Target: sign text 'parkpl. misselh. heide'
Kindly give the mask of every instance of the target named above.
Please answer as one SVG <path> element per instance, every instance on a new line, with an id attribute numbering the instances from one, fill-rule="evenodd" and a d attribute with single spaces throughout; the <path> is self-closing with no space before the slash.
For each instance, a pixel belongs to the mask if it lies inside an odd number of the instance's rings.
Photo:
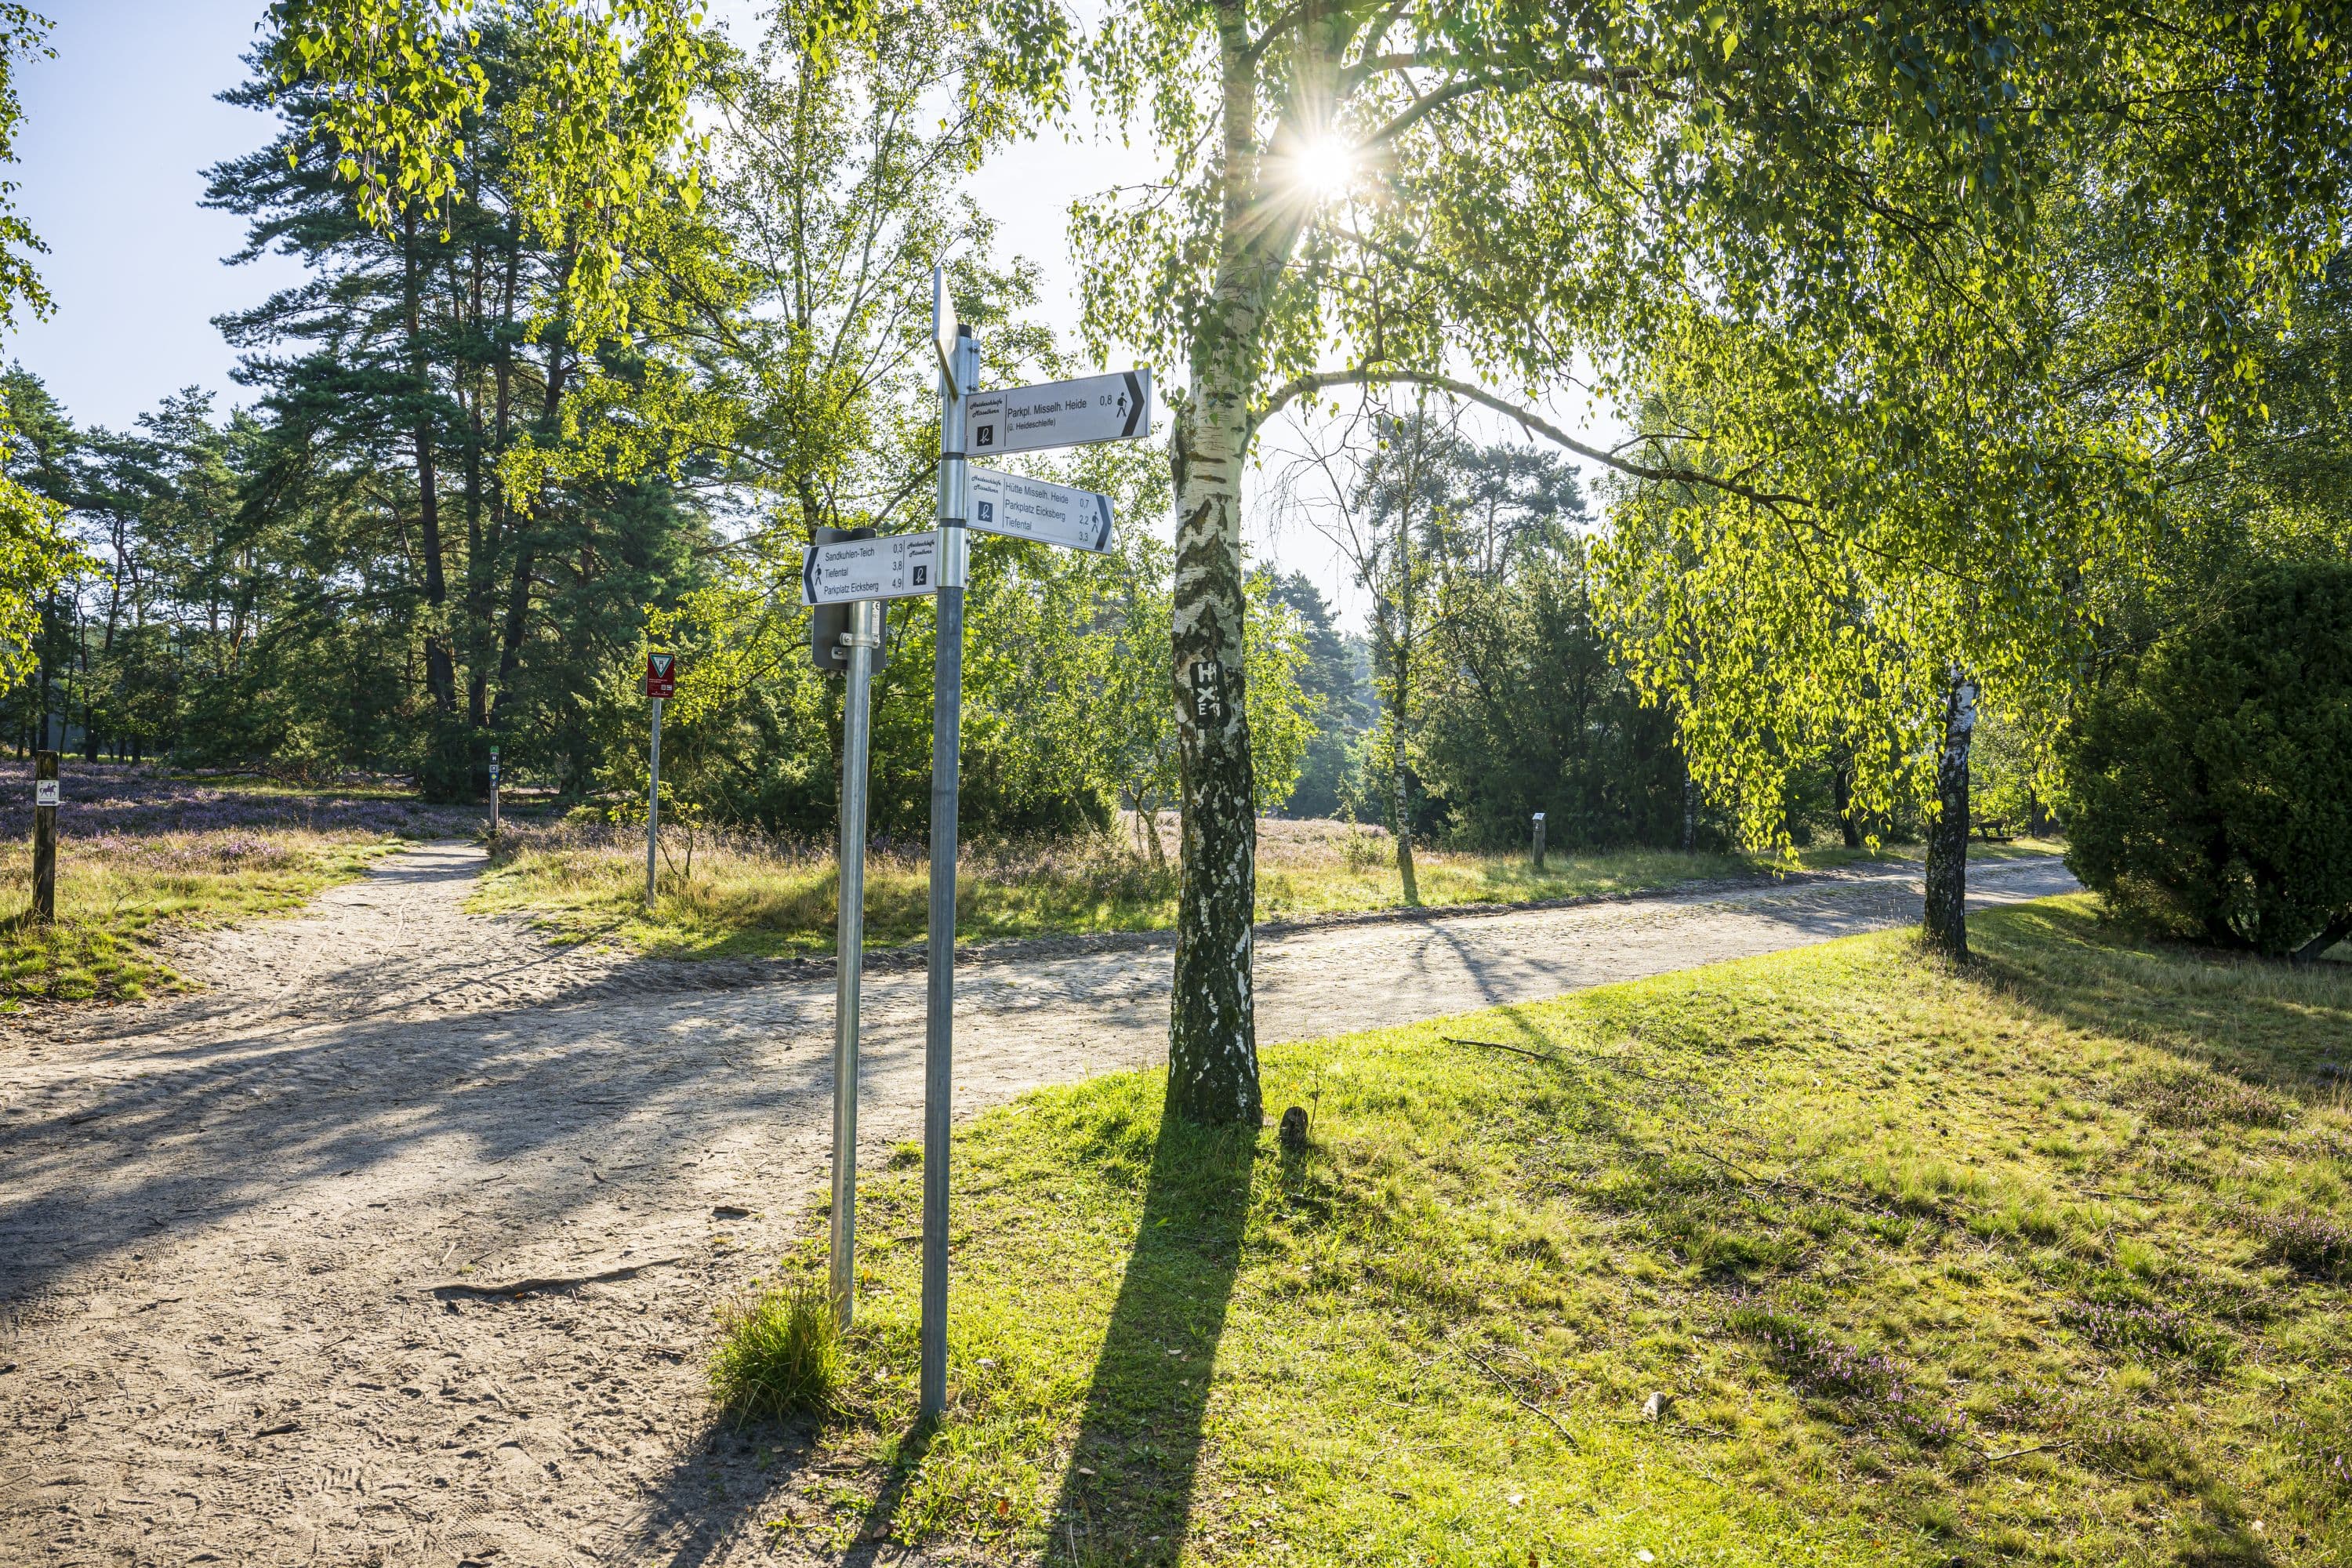
<path id="1" fill-rule="evenodd" d="M 1150 369 L 1143 368 L 1003 391 L 972 394 L 968 402 L 967 456 L 982 459 L 996 453 L 1044 449 L 1140 437 L 1149 435 L 1151 396 Z"/>

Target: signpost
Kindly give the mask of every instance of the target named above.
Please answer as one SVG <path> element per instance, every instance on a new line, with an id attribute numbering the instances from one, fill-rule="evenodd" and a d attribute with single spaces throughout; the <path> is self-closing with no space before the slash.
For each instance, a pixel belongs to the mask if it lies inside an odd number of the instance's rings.
<path id="1" fill-rule="evenodd" d="M 499 747 L 496 742 L 489 746 L 488 767 L 489 831 L 494 839 L 499 830 Z"/>
<path id="2" fill-rule="evenodd" d="M 966 574 L 968 566 L 966 415 L 972 401 L 958 390 L 977 384 L 980 350 L 968 327 L 957 324 L 954 353 L 940 378 L 941 417 L 937 510 L 941 566 L 937 601 L 927 952 L 925 1091 L 919 1392 L 919 1417 L 934 1418 L 945 1405 L 950 1135 L 952 1106 L 952 1001 L 960 795 L 960 744 Z"/>
<path id="3" fill-rule="evenodd" d="M 971 466 L 971 452 L 1035 450 L 1150 435 L 1150 372 L 1145 369 L 994 393 L 979 393 L 980 348 L 968 325 L 956 322 L 942 268 L 934 268 L 934 327 L 941 409 L 935 530 L 878 537 L 870 530 L 822 530 L 803 557 L 802 602 L 812 608 L 812 657 L 820 668 L 846 673 L 840 826 L 831 1292 L 839 1322 L 849 1323 L 855 1288 L 856 1122 L 870 678 L 879 660 L 881 600 L 935 595 L 936 642 L 928 923 L 919 1416 L 937 1418 L 945 1405 L 950 1139 L 952 1111 L 952 1020 L 964 615 L 971 528 L 1099 552 L 1109 552 L 1114 516 L 1108 497 Z M 659 700 L 654 727 L 656 788 Z"/>
<path id="4" fill-rule="evenodd" d="M 1108 496 L 974 466 L 969 467 L 970 527 L 992 533 L 1037 540 L 1099 553 L 1110 552 L 1114 510 Z"/>
<path id="5" fill-rule="evenodd" d="M 1532 859 L 1534 869 L 1542 870 L 1545 858 L 1546 817 L 1543 812 L 1533 813 L 1532 826 L 1533 848 Z"/>
<path id="6" fill-rule="evenodd" d="M 824 530 L 839 537 L 813 543 L 803 556 L 802 604 L 809 606 L 930 595 L 940 586 L 942 540 L 939 530 L 877 537 L 868 530 L 848 531 Z"/>
<path id="7" fill-rule="evenodd" d="M 812 605 L 812 658 L 819 670 L 846 675 L 839 796 L 836 939 L 836 1009 L 831 1219 L 830 1293 L 839 1326 L 845 1331 L 852 1323 L 855 1303 L 856 1128 L 862 972 L 864 865 L 867 825 L 871 676 L 881 667 L 882 605 L 878 599 L 864 598 L 839 604 L 821 599 Z M 819 527 L 803 565 L 804 601 L 847 580 L 873 577 L 862 555 L 831 549 L 838 544 L 877 541 L 872 529 L 843 530 Z M 830 576 L 822 563 L 829 555 L 840 571 Z"/>
<path id="8" fill-rule="evenodd" d="M 647 652 L 644 689 L 651 700 L 651 725 L 649 760 L 648 827 L 646 898 L 648 910 L 655 904 L 659 804 L 658 798 L 662 702 L 674 695 L 676 679 L 676 655 L 668 653 Z"/>
<path id="9" fill-rule="evenodd" d="M 36 807 L 34 816 L 33 921 L 43 926 L 54 924 L 57 847 L 57 814 L 59 803 L 58 752 L 45 750 L 35 752 Z"/>
<path id="10" fill-rule="evenodd" d="M 980 455 L 1054 448 L 1116 440 L 1142 438 L 1150 434 L 1150 374 L 1147 368 L 996 392 L 972 394 L 969 399 L 970 452 Z"/>

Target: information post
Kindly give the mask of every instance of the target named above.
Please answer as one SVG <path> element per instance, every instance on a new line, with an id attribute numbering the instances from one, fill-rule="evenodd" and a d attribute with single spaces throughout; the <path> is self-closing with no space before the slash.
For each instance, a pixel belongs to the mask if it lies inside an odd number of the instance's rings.
<path id="1" fill-rule="evenodd" d="M 58 752 L 45 750 L 35 752 L 35 787 L 33 893 L 32 919 L 36 924 L 47 926 L 55 922 L 57 849 L 57 816 L 60 796 Z"/>
<path id="2" fill-rule="evenodd" d="M 944 1412 L 946 1390 L 956 886 L 959 846 L 961 713 L 971 530 L 1101 553 L 1111 552 L 1115 515 L 1109 497 L 971 464 L 973 453 L 1016 452 L 1146 437 L 1150 434 L 1150 373 L 1147 367 L 1044 385 L 981 393 L 979 345 L 968 325 L 957 322 L 942 269 L 934 267 L 934 326 L 940 404 L 936 528 L 919 532 L 853 538 L 822 530 L 803 559 L 803 603 L 820 608 L 812 624 L 813 650 L 820 668 L 845 668 L 856 682 L 858 664 L 834 665 L 834 645 L 848 640 L 821 607 L 929 593 L 935 595 L 934 719 L 929 837 L 919 1397 L 919 1419 L 933 1420 Z M 856 973 L 862 952 L 862 920 L 853 930 L 851 866 L 863 870 L 865 700 L 856 686 L 845 715 L 842 826 L 841 989 L 837 1015 L 833 1292 L 841 1321 L 847 1323 L 854 1282 Z M 852 844 L 851 756 L 860 768 L 855 799 L 859 837 Z"/>
<path id="3" fill-rule="evenodd" d="M 672 653 L 647 653 L 645 690 L 651 700 L 651 712 L 646 900 L 648 910 L 654 906 L 656 895 L 656 872 L 658 839 L 661 722 L 664 701 L 675 694 L 676 658 Z"/>

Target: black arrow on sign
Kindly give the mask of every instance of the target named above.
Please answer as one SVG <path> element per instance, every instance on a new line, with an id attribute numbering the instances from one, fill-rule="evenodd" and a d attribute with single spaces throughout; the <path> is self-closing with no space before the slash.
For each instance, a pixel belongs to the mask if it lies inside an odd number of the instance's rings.
<path id="1" fill-rule="evenodd" d="M 1120 438 L 1132 437 L 1137 432 L 1139 421 L 1145 417 L 1149 408 L 1137 373 L 1131 371 L 1123 373 L 1128 390 L 1127 419 Z"/>

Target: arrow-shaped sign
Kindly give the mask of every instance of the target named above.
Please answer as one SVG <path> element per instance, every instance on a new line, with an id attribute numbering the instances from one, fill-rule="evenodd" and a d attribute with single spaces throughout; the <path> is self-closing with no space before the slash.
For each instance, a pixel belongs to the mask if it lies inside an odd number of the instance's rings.
<path id="1" fill-rule="evenodd" d="M 934 264 L 934 290 L 932 319 L 934 346 L 940 368 L 950 391 L 956 391 L 953 363 L 956 349 L 957 329 L 956 312 L 946 285 L 943 267 Z"/>
<path id="2" fill-rule="evenodd" d="M 1140 438 L 1150 434 L 1150 374 L 1149 368 L 1139 369 L 1003 391 L 972 394 L 969 399 L 968 451 L 975 456 L 1058 447 L 1107 441 Z"/>
<path id="3" fill-rule="evenodd" d="M 808 605 L 930 595 L 939 587 L 938 555 L 939 533 L 931 531 L 811 544 L 804 556 L 802 603 Z"/>
<path id="4" fill-rule="evenodd" d="M 1101 553 L 1110 552 L 1114 510 L 1108 496 L 974 466 L 968 468 L 971 528 L 1009 536 L 1027 538 Z"/>

